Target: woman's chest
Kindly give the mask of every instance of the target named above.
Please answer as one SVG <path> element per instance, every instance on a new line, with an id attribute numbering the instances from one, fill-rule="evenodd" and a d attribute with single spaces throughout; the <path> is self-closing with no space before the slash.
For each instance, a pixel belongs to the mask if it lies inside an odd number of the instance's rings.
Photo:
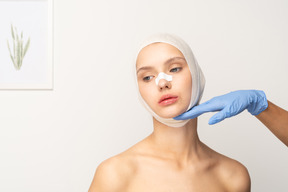
<path id="1" fill-rule="evenodd" d="M 167 168 L 161 167 L 143 167 L 143 169 L 138 170 L 130 179 L 129 186 L 128 184 L 126 192 L 148 192 L 146 191 L 153 192 L 200 192 L 205 191 L 222 192 L 226 191 L 223 182 L 218 178 L 216 174 L 211 171 L 199 170 L 175 170 Z"/>

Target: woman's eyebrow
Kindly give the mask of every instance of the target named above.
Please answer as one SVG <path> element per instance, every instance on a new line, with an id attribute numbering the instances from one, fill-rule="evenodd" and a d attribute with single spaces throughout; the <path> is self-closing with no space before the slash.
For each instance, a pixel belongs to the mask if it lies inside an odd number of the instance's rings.
<path id="1" fill-rule="evenodd" d="M 164 64 L 165 65 L 166 65 L 173 62 L 177 60 L 182 60 L 186 61 L 185 58 L 181 57 L 175 57 L 171 58 L 165 61 Z M 138 71 L 145 70 L 149 70 L 153 68 L 152 66 L 146 66 L 142 67 L 137 70 L 137 74 L 140 72 Z"/>
<path id="2" fill-rule="evenodd" d="M 150 66 L 145 66 L 143 67 L 142 67 L 137 70 L 137 74 L 140 72 L 138 71 L 144 70 L 148 70 L 154 68 Z"/>
<path id="3" fill-rule="evenodd" d="M 164 63 L 165 65 L 175 61 L 176 60 L 182 60 L 186 61 L 185 58 L 181 57 L 175 57 L 171 58 L 164 62 L 166 63 Z"/>

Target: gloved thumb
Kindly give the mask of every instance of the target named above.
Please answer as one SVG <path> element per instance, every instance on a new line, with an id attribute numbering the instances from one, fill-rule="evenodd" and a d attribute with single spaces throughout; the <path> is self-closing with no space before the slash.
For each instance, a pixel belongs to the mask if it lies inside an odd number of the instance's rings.
<path id="1" fill-rule="evenodd" d="M 220 122 L 226 118 L 231 116 L 227 115 L 229 114 L 228 112 L 228 108 L 225 108 L 219 112 L 215 114 L 210 118 L 208 123 L 210 124 L 208 125 L 212 125 Z"/>

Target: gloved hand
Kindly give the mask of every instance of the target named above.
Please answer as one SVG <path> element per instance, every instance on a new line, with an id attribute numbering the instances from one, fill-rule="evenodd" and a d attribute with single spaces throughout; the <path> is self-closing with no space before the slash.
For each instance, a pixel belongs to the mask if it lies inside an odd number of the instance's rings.
<path id="1" fill-rule="evenodd" d="M 240 113 L 246 109 L 253 115 L 258 115 L 268 107 L 267 97 L 263 91 L 255 90 L 240 90 L 238 91 L 230 92 L 230 93 L 212 98 L 212 99 L 204 103 L 194 107 L 188 111 L 174 118 L 174 119 L 179 120 L 193 119 L 206 112 L 211 112 L 220 111 L 211 117 L 209 121 L 210 125 L 217 123 L 225 119 L 236 115 Z"/>

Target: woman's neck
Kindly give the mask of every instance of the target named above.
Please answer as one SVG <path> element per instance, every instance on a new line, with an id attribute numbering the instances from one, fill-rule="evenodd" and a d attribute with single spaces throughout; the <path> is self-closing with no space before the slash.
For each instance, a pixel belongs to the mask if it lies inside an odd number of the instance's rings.
<path id="1" fill-rule="evenodd" d="M 197 130 L 197 119 L 192 119 L 186 124 L 182 127 L 176 128 L 168 126 L 160 122 L 153 118 L 154 131 L 149 137 L 150 143 L 152 144 L 153 148 L 157 150 L 157 153 L 165 158 L 167 158 L 183 162 L 187 162 L 193 159 L 193 158 L 197 158 L 197 154 L 199 147 L 201 143 L 198 137 Z"/>

